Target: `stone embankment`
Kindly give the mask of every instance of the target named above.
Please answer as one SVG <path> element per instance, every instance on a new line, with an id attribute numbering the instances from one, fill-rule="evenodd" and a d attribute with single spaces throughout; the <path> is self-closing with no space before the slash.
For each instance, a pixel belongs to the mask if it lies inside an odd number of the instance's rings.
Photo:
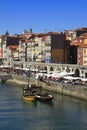
<path id="1" fill-rule="evenodd" d="M 87 100 L 87 86 L 77 85 L 68 84 L 64 84 L 56 82 L 54 82 L 50 81 L 50 84 L 48 84 L 45 82 L 40 81 L 33 79 L 33 81 L 30 80 L 31 83 L 42 86 L 43 88 L 44 89 L 58 93 L 59 93 L 70 96 L 81 99 L 86 100 Z M 7 83 L 13 83 L 17 84 L 21 86 L 25 86 L 29 83 L 28 82 L 29 79 L 25 77 L 16 76 L 14 77 L 13 78 L 13 79 L 7 81 Z"/>
<path id="2" fill-rule="evenodd" d="M 86 100 L 87 100 L 87 86 L 83 86 L 68 84 L 63 84 L 57 83 L 53 83 L 49 85 L 44 84 L 42 85 L 44 89 L 45 89 L 55 92 L 60 93 L 65 95 L 70 96 L 81 99 Z"/>
<path id="3" fill-rule="evenodd" d="M 28 83 L 28 79 L 26 77 L 18 76 L 13 76 L 13 78 L 12 79 L 8 79 L 6 82 L 6 84 L 12 84 L 17 85 L 22 87 L 27 85 Z"/>

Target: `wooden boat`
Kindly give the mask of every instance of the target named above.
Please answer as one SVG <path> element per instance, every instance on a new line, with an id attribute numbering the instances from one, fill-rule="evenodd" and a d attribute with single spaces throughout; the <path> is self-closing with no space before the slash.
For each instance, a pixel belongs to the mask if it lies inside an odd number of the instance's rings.
<path id="1" fill-rule="evenodd" d="M 36 100 L 35 96 L 27 95 L 29 96 L 23 96 L 23 99 L 26 101 L 30 101 L 31 102 L 36 101 Z"/>
<path id="2" fill-rule="evenodd" d="M 36 87 L 33 85 L 33 86 L 29 83 L 30 79 L 30 73 L 29 71 L 28 84 L 26 88 L 23 88 L 23 98 L 26 102 L 27 101 L 31 102 L 36 101 L 35 95 L 34 94 L 34 90 L 32 90 L 32 87 Z"/>
<path id="3" fill-rule="evenodd" d="M 36 100 L 47 102 L 48 101 L 52 101 L 53 97 L 51 94 L 46 93 L 44 94 L 36 94 L 35 96 Z"/>
<path id="4" fill-rule="evenodd" d="M 36 99 L 34 95 L 32 93 L 31 89 L 27 87 L 28 88 L 23 88 L 23 99 L 27 101 L 35 101 Z"/>
<path id="5" fill-rule="evenodd" d="M 34 95 L 39 92 L 39 94 L 42 90 L 42 86 L 37 86 L 33 84 L 31 84 L 31 87 L 28 87 L 28 86 L 24 88 L 23 89 L 23 95 Z"/>

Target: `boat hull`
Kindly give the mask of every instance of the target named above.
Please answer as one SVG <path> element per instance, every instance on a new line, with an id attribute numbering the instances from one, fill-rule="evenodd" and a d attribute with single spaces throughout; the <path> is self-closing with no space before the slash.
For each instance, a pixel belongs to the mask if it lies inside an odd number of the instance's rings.
<path id="1" fill-rule="evenodd" d="M 26 101 L 30 101 L 31 102 L 36 101 L 36 100 L 35 96 L 23 96 L 23 99 Z"/>
<path id="2" fill-rule="evenodd" d="M 38 94 L 39 95 L 35 95 L 36 100 L 43 101 L 43 102 L 47 102 L 52 101 L 53 97 L 53 96 L 50 95 L 46 96 L 45 96 Z"/>

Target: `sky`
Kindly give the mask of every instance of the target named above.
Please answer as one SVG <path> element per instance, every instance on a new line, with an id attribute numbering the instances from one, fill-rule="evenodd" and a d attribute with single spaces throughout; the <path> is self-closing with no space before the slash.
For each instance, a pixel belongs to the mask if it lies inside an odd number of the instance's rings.
<path id="1" fill-rule="evenodd" d="M 10 35 L 14 35 L 16 33 L 18 34 L 22 34 L 25 29 L 29 31 L 31 27 L 34 34 L 35 33 L 40 33 L 53 31 L 54 32 L 62 32 L 66 30 L 73 30 L 82 27 L 87 27 L 87 0 L 0 0 L 0 35 L 5 34 L 6 31 L 8 31 Z"/>

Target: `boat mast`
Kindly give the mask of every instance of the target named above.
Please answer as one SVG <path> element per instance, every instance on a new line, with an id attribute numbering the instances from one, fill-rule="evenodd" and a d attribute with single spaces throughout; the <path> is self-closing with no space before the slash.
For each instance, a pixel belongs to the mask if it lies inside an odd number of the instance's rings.
<path id="1" fill-rule="evenodd" d="M 30 81 L 31 72 L 29 68 L 28 75 L 28 88 L 32 87 L 31 86 Z"/>

